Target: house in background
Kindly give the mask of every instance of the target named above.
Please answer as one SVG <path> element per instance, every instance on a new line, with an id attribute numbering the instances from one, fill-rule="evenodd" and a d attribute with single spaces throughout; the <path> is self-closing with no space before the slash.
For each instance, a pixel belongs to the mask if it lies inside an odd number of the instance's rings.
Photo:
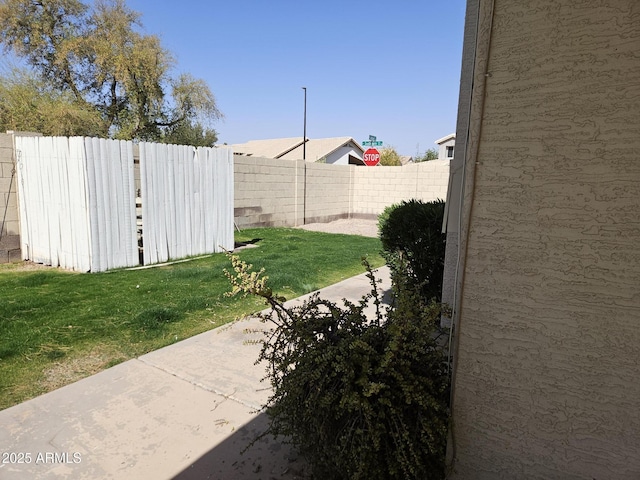
<path id="1" fill-rule="evenodd" d="M 363 161 L 364 149 L 351 137 L 340 137 L 317 139 L 307 139 L 303 148 L 303 137 L 257 140 L 253 140 L 246 143 L 230 145 L 235 154 L 256 157 L 291 160 L 302 160 L 304 155 L 306 161 L 339 165 L 365 165 Z"/>
<path id="2" fill-rule="evenodd" d="M 447 201 L 447 255 L 443 299 L 453 306 L 452 434 L 450 443 L 451 479 L 506 479 L 569 480 L 640 479 L 640 53 L 640 2 L 636 0 L 554 0 L 520 1 L 467 0 L 467 6 L 455 152 Z"/>
<path id="3" fill-rule="evenodd" d="M 438 146 L 438 160 L 451 160 L 454 155 L 454 151 L 456 134 L 453 133 L 435 141 Z"/>

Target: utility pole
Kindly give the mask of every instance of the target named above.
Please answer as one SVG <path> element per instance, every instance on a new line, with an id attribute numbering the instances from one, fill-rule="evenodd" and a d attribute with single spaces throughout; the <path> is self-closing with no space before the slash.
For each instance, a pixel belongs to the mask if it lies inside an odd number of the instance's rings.
<path id="1" fill-rule="evenodd" d="M 304 119 L 303 140 L 303 160 L 306 161 L 306 115 L 307 93 L 307 88 L 305 87 L 301 87 L 304 91 Z"/>

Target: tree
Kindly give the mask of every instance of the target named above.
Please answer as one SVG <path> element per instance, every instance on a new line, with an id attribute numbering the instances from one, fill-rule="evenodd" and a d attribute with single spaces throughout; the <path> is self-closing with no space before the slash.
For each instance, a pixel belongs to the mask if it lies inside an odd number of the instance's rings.
<path id="1" fill-rule="evenodd" d="M 223 116 L 216 106 L 215 99 L 205 82 L 187 75 L 171 78 L 169 73 L 174 63 L 171 54 L 162 47 L 158 36 L 139 34 L 140 14 L 129 9 L 123 0 L 96 0 L 92 9 L 78 0 L 0 0 L 0 41 L 5 51 L 12 51 L 32 68 L 34 75 L 52 92 L 84 111 L 96 112 L 102 123 L 101 132 L 114 138 L 165 141 L 195 139 L 201 143 L 215 141 L 216 133 L 209 125 Z"/>
<path id="2" fill-rule="evenodd" d="M 386 146 L 380 150 L 380 165 L 385 166 L 401 166 L 400 156 L 394 148 L 390 146 Z"/>
<path id="3" fill-rule="evenodd" d="M 198 146 L 213 146 L 217 140 L 217 133 L 212 129 L 204 127 L 208 118 L 218 118 L 222 116 L 217 107 L 214 97 L 203 80 L 197 79 L 188 74 L 183 74 L 176 80 L 172 82 L 172 96 L 175 104 L 172 114 L 174 118 L 179 119 L 177 123 L 168 127 L 163 135 L 163 139 L 166 143 L 183 144 Z"/>
<path id="4" fill-rule="evenodd" d="M 17 69 L 0 78 L 0 130 L 33 131 L 46 135 L 61 136 L 81 135 L 86 136 L 105 136 L 107 132 L 98 111 L 85 103 L 76 101 L 72 95 L 54 89 L 41 79 L 36 78 L 25 71 Z"/>
<path id="5" fill-rule="evenodd" d="M 211 129 L 206 129 L 199 123 L 192 123 L 188 121 L 183 121 L 168 129 L 166 134 L 161 139 L 163 143 L 182 145 L 202 146 L 209 147 L 214 146 L 217 140 L 217 135 L 215 131 Z"/>
<path id="6" fill-rule="evenodd" d="M 439 153 L 438 155 L 438 151 L 434 148 L 428 150 L 423 154 L 425 155 L 417 155 L 415 159 L 414 160 L 416 163 L 438 159 Z"/>

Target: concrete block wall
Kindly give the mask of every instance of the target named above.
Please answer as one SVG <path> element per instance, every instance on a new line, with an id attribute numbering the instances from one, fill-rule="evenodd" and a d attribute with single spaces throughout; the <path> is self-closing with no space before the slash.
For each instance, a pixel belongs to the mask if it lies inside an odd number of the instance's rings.
<path id="1" fill-rule="evenodd" d="M 304 178 L 305 166 L 303 161 L 278 160 L 234 155 L 234 220 L 239 228 L 254 226 L 296 226 L 304 223 Z"/>
<path id="2" fill-rule="evenodd" d="M 10 134 L 2 133 L 0 136 L 0 223 L 0 263 L 5 263 L 11 261 L 17 261 L 21 259 L 19 230 L 19 222 L 17 193 L 17 174 L 14 169 L 13 144 L 13 136 Z"/>
<path id="3" fill-rule="evenodd" d="M 414 198 L 426 201 L 432 201 L 438 199 L 446 200 L 449 171 L 449 160 L 434 160 L 426 162 L 398 167 L 356 168 L 354 177 L 352 216 L 372 219 L 380 214 L 386 206 Z"/>
<path id="4" fill-rule="evenodd" d="M 342 218 L 375 218 L 389 205 L 414 198 L 429 201 L 437 199 L 446 199 L 449 174 L 449 160 L 437 160 L 401 167 L 363 167 L 351 165 L 335 165 L 250 157 L 234 155 L 235 191 L 235 222 L 239 228 L 259 226 L 294 226 L 317 222 L 326 222 Z"/>
<path id="5" fill-rule="evenodd" d="M 306 167 L 305 217 L 305 223 L 326 222 L 349 217 L 352 192 L 352 181 L 356 166 L 309 163 Z"/>

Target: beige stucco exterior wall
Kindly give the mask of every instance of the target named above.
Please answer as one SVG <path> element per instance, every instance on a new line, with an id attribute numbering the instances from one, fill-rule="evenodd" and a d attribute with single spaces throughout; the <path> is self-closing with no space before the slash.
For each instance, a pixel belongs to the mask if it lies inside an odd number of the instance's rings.
<path id="1" fill-rule="evenodd" d="M 5 222 L 0 224 L 0 263 L 20 260 L 21 256 L 20 251 L 19 222 L 17 194 L 17 179 L 14 173 L 13 142 L 13 135 L 2 133 L 0 136 L 0 222 Z"/>
<path id="2" fill-rule="evenodd" d="M 453 479 L 640 479 L 640 3 L 635 0 L 510 0 L 493 2 L 480 0 L 480 17 L 466 168 L 461 239 L 461 300 L 457 317 L 453 393 Z"/>

